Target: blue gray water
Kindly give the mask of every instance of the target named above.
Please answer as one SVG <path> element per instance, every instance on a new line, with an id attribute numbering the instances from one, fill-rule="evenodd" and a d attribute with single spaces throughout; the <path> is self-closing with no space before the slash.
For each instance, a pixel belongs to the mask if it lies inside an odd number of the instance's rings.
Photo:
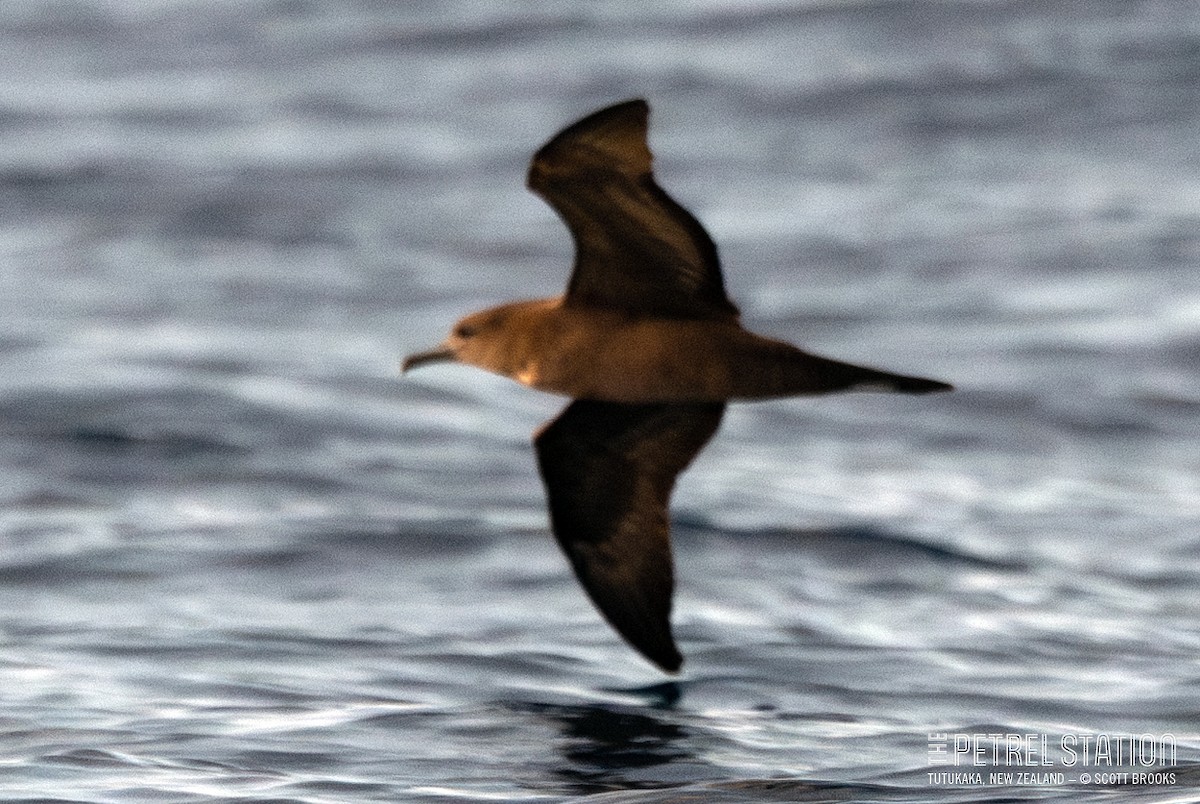
<path id="1" fill-rule="evenodd" d="M 1200 5 L 1182 0 L 809 0 L 805 2 L 385 3 L 368 0 L 4 0 L 0 19 L 0 799 L 15 801 L 607 801 L 1198 801 L 1200 788 Z M 551 539 L 529 438 L 564 402 L 468 369 L 441 366 L 400 378 L 400 357 L 438 341 L 455 317 L 492 302 L 557 293 L 567 279 L 570 239 L 551 211 L 522 187 L 529 154 L 558 127 L 602 104 L 647 96 L 660 181 L 711 229 L 748 326 L 831 356 L 954 381 L 955 394 L 918 398 L 859 395 L 738 406 L 676 490 L 677 632 L 689 663 L 673 681 L 628 650 L 590 608 Z M 1170 784 L 1095 781 L 945 779 L 933 735 L 1076 735 L 1174 735 Z"/>

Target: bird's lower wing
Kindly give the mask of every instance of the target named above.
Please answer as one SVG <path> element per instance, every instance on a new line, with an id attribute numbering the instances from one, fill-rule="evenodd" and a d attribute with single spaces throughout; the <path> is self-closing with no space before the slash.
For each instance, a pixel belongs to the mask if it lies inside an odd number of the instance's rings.
<path id="1" fill-rule="evenodd" d="M 724 403 L 634 405 L 577 399 L 535 438 L 539 467 L 547 490 L 552 530 L 588 594 L 605 618 L 631 645 L 664 670 L 676 671 L 683 661 L 671 634 L 670 621 L 673 581 L 668 506 L 675 479 L 717 430 L 724 410 Z"/>

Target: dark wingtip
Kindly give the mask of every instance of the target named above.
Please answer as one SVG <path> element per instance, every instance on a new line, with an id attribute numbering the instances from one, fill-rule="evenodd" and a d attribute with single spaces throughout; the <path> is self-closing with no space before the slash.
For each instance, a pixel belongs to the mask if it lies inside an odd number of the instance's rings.
<path id="1" fill-rule="evenodd" d="M 634 98 L 608 106 L 593 112 L 562 129 L 536 151 L 526 177 L 526 186 L 536 192 L 542 192 L 546 184 L 559 168 L 554 165 L 565 157 L 572 157 L 570 151 L 577 143 L 577 138 L 594 136 L 598 131 L 619 142 L 623 131 L 635 141 L 632 152 L 645 151 L 636 154 L 639 162 L 644 161 L 648 173 L 651 156 L 645 141 L 645 131 L 648 124 L 649 106 L 643 98 Z M 567 159 L 567 167 L 571 168 L 574 159 Z"/>
<path id="2" fill-rule="evenodd" d="M 670 632 L 669 622 L 664 620 L 661 628 L 655 628 L 649 631 L 640 629 L 630 630 L 630 623 L 616 621 L 607 612 L 603 612 L 608 620 L 629 645 L 646 659 L 664 671 L 673 674 L 679 672 L 684 660 Z"/>
<path id="3" fill-rule="evenodd" d="M 671 674 L 677 674 L 680 670 L 683 664 L 684 658 L 672 643 L 669 647 L 669 651 L 653 655 L 646 653 L 646 657 L 664 671 Z"/>
<path id="4" fill-rule="evenodd" d="M 614 619 L 611 612 L 602 609 L 602 613 L 629 645 L 646 659 L 667 673 L 676 674 L 685 661 L 672 636 L 668 613 L 660 620 L 643 611 L 633 620 Z"/>
<path id="5" fill-rule="evenodd" d="M 649 113 L 649 103 L 643 98 L 637 97 L 614 103 L 590 113 L 584 117 L 571 124 L 561 131 L 558 136 L 588 128 L 608 118 L 615 118 L 627 115 L 633 115 L 642 118 L 643 125 Z"/>

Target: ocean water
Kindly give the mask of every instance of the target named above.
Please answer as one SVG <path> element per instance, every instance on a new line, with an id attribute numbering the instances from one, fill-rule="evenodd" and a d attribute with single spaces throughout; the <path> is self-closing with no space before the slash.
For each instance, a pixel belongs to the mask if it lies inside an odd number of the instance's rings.
<path id="1" fill-rule="evenodd" d="M 370 0 L 6 0 L 0 7 L 0 798 L 11 802 L 325 802 L 1200 801 L 1200 5 L 1179 0 L 888 0 L 387 3 Z M 659 181 L 705 223 L 720 246 L 729 289 L 750 327 L 838 358 L 949 380 L 958 390 L 934 397 L 847 395 L 736 406 L 675 492 L 676 632 L 688 662 L 679 677 L 664 676 L 625 647 L 589 606 L 550 535 L 529 436 L 565 402 L 465 368 L 439 367 L 400 377 L 400 358 L 439 340 L 455 317 L 491 303 L 560 292 L 571 260 L 566 229 L 522 184 L 528 157 L 553 131 L 594 108 L 637 95 L 648 98 Z M 1135 757 L 1066 754 L 1086 739 L 1139 748 Z"/>

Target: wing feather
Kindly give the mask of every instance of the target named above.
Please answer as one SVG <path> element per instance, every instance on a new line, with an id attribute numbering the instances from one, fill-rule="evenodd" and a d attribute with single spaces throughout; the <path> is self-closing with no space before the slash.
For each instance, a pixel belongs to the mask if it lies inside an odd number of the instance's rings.
<path id="1" fill-rule="evenodd" d="M 528 185 L 559 213 L 572 234 L 576 250 L 575 263 L 566 296 L 566 304 L 627 310 L 632 313 L 680 318 L 735 319 L 739 312 L 726 295 L 715 244 L 700 223 L 656 184 L 652 172 L 652 157 L 647 142 L 648 104 L 640 98 L 602 109 L 565 128 L 537 152 L 530 167 Z"/>
<path id="2" fill-rule="evenodd" d="M 670 614 L 674 581 L 669 530 L 668 501 L 676 479 L 719 427 L 724 404 L 655 404 L 633 405 L 577 399 L 535 438 L 539 467 L 547 490 L 552 529 L 584 589 L 610 624 L 635 648 L 659 666 L 673 673 L 683 661 L 671 635 Z"/>

